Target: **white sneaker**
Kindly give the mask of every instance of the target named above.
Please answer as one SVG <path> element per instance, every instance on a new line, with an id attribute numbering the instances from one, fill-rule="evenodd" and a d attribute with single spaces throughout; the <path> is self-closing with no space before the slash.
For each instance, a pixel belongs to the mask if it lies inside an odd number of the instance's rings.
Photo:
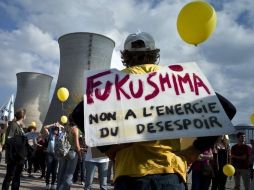
<path id="1" fill-rule="evenodd" d="M 83 183 L 81 180 L 80 185 L 84 185 L 84 181 Z"/>
<path id="2" fill-rule="evenodd" d="M 45 189 L 48 190 L 50 189 L 49 183 L 48 185 L 47 183 Z"/>
<path id="3" fill-rule="evenodd" d="M 56 189 L 56 185 L 51 185 L 51 186 L 50 190 L 55 190 Z"/>

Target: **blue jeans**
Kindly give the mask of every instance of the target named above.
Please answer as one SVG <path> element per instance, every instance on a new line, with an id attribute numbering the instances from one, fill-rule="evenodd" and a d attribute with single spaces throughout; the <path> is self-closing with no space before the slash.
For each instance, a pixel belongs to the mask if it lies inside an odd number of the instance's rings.
<path id="1" fill-rule="evenodd" d="M 75 171 L 78 159 L 78 154 L 73 150 L 69 150 L 74 152 L 72 152 L 72 157 L 68 159 L 64 158 L 60 158 L 59 161 L 59 166 L 57 180 L 57 190 L 70 190 L 71 184 L 72 186 L 72 181 L 73 175 Z"/>
<path id="2" fill-rule="evenodd" d="M 45 180 L 47 185 L 48 184 L 50 183 L 50 175 L 52 175 L 52 178 L 51 183 L 53 186 L 56 180 L 57 170 L 58 165 L 58 161 L 56 157 L 53 153 L 47 153 L 46 161 L 47 167 Z"/>
<path id="3" fill-rule="evenodd" d="M 100 189 L 103 190 L 107 190 L 107 181 L 108 163 L 110 162 L 104 162 L 100 163 L 96 162 L 85 161 L 86 175 L 85 185 L 84 189 L 86 190 L 90 190 L 92 185 L 95 173 L 96 167 L 98 168 L 99 181 L 100 185 Z"/>
<path id="4" fill-rule="evenodd" d="M 183 181 L 179 175 L 174 173 L 170 174 L 171 173 L 167 173 L 163 174 L 159 174 L 147 175 L 142 177 L 138 177 L 122 176 L 118 177 L 115 182 L 114 190 L 185 190 L 185 186 Z"/>

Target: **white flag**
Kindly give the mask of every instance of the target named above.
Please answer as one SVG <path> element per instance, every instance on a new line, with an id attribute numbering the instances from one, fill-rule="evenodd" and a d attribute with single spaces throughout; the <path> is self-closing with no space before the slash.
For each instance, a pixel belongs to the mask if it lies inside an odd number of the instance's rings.
<path id="1" fill-rule="evenodd" d="M 10 121 L 14 119 L 14 97 L 12 94 L 8 102 L 1 107 L 0 110 L 0 123 L 5 123 L 6 120 L 5 119 L 6 117 L 8 121 Z"/>

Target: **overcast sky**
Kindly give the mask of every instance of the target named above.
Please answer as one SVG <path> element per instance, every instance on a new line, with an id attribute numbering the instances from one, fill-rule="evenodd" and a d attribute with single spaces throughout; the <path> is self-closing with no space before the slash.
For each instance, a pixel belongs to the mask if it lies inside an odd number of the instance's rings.
<path id="1" fill-rule="evenodd" d="M 176 26 L 177 16 L 182 7 L 190 1 L 182 0 L 88 0 L 75 0 L 71 1 L 57 0 L 0 0 L 0 7 L 0 81 L 0 106 L 6 101 L 12 93 L 16 94 L 16 72 L 35 72 L 44 73 L 53 76 L 52 91 L 54 90 L 58 75 L 60 54 L 57 39 L 64 34 L 75 32 L 92 32 L 102 34 L 109 37 L 115 41 L 116 45 L 113 53 L 111 67 L 116 68 L 122 68 L 119 51 L 123 48 L 123 43 L 126 36 L 139 30 L 148 32 L 154 36 L 157 47 L 161 49 L 160 65 L 167 65 L 178 62 L 196 61 L 212 85 L 215 91 L 220 93 L 232 102 L 237 107 L 237 114 L 232 124 L 250 124 L 250 116 L 254 111 L 254 13 L 254 0 L 216 0 L 208 1 L 215 7 L 218 23 L 215 31 L 209 39 L 197 47 L 187 44 L 179 37 Z"/>

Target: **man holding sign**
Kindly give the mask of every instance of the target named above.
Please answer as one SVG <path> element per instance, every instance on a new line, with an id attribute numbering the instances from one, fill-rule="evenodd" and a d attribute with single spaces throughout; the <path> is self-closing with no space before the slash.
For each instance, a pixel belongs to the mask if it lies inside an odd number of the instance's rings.
<path id="1" fill-rule="evenodd" d="M 129 35 L 125 41 L 124 48 L 122 52 L 122 61 L 126 68 L 121 72 L 114 70 L 109 70 L 98 73 L 87 73 L 86 78 L 86 93 L 84 97 L 84 106 L 80 103 L 73 112 L 74 121 L 81 127 L 85 126 L 86 143 L 92 147 L 96 146 L 113 160 L 115 164 L 115 189 L 119 190 L 138 189 L 168 189 L 183 190 L 186 179 L 187 162 L 191 162 L 197 158 L 200 153 L 208 148 L 212 147 L 217 138 L 216 135 L 232 132 L 230 120 L 228 118 L 232 119 L 236 111 L 233 105 L 217 93 L 219 100 L 208 82 L 194 63 L 183 65 L 173 65 L 166 67 L 161 67 L 157 65 L 160 50 L 155 47 L 155 42 L 150 34 L 143 32 Z M 183 148 L 181 137 L 187 137 L 206 136 L 207 133 L 213 137 L 198 137 L 193 143 Z"/>

